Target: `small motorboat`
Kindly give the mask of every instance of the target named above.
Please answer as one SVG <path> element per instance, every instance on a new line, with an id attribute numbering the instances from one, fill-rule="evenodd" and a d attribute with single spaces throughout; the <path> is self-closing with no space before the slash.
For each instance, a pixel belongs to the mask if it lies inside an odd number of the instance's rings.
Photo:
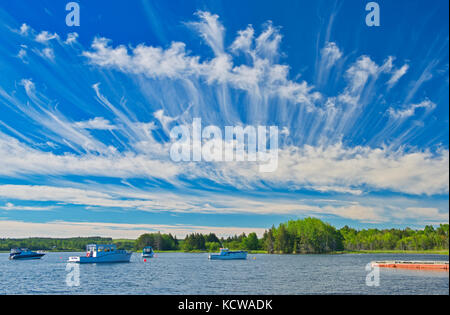
<path id="1" fill-rule="evenodd" d="M 216 254 L 210 254 L 209 257 L 210 260 L 235 260 L 233 259 L 245 260 L 247 257 L 247 251 L 230 251 L 229 249 L 225 248 L 220 248 L 220 253 Z"/>
<path id="2" fill-rule="evenodd" d="M 27 248 L 13 248 L 12 250 L 11 248 L 9 259 L 12 260 L 24 260 L 35 259 L 39 259 L 45 255 L 45 253 L 39 252 L 34 252 L 30 250 Z"/>
<path id="3" fill-rule="evenodd" d="M 143 248 L 142 257 L 145 258 L 152 258 L 154 256 L 154 252 L 152 248 L 152 246 L 147 246 Z"/>
<path id="4" fill-rule="evenodd" d="M 86 256 L 77 256 L 69 257 L 69 262 L 78 263 L 108 263 L 125 262 L 129 262 L 131 257 L 132 253 L 125 250 L 118 250 L 115 244 L 103 245 L 91 244 L 86 246 Z"/>

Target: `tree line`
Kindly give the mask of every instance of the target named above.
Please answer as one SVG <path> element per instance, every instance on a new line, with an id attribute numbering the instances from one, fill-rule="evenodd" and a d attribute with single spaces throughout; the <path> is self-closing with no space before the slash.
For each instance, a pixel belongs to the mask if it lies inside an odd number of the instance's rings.
<path id="1" fill-rule="evenodd" d="M 32 237 L 34 238 L 12 239 L 0 239 L 0 251 L 8 251 L 12 248 L 28 248 L 32 250 L 44 250 L 67 251 L 76 251 L 85 250 L 86 245 L 98 243 L 99 244 L 108 244 L 113 243 L 113 238 L 97 237 L 85 237 L 63 238 L 46 238 Z"/>
<path id="2" fill-rule="evenodd" d="M 402 230 L 396 229 L 386 229 L 382 230 L 374 229 L 370 229 L 358 231 L 347 226 L 339 230 L 344 239 L 344 247 L 348 250 L 430 250 L 434 249 L 438 250 L 445 249 L 449 249 L 449 224 L 442 224 L 436 228 L 430 225 L 426 226 L 423 230 L 414 230 L 407 228 Z"/>
<path id="3" fill-rule="evenodd" d="M 119 249 L 140 250 L 146 246 L 151 246 L 156 250 L 167 251 L 171 250 L 194 251 L 205 251 L 214 252 L 224 247 L 234 250 L 262 251 L 270 253 L 311 254 L 345 251 L 374 250 L 449 250 L 449 224 L 442 224 L 438 227 L 426 226 L 423 230 L 403 229 L 369 229 L 357 230 L 346 226 L 338 229 L 316 218 L 306 218 L 299 220 L 292 220 L 281 224 L 277 227 L 273 226 L 260 238 L 254 233 L 237 235 L 226 238 L 220 238 L 214 233 L 205 234 L 193 233 L 179 240 L 171 234 L 153 233 L 147 233 L 140 236 L 135 240 L 117 240 L 99 237 L 55 239 L 51 238 L 0 239 L 0 251 L 6 251 L 14 247 L 27 247 L 34 250 L 84 251 L 87 244 L 96 243 L 115 243 Z"/>

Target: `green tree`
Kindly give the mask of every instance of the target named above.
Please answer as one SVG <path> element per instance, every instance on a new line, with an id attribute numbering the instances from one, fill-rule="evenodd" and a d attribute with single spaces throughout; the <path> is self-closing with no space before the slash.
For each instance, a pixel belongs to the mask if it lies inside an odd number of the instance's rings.
<path id="1" fill-rule="evenodd" d="M 251 250 L 256 250 L 259 248 L 259 244 L 258 239 L 256 233 L 252 232 L 254 233 L 251 233 L 244 239 L 243 240 L 244 249 Z"/>

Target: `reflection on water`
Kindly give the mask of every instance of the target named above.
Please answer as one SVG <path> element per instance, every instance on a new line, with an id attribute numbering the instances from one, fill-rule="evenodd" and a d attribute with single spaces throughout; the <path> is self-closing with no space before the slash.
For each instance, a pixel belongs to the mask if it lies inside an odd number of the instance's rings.
<path id="1" fill-rule="evenodd" d="M 449 295 L 449 273 L 440 271 L 404 270 L 380 268 L 380 285 L 371 287 L 366 285 L 367 272 L 365 268 L 369 262 L 377 260 L 448 260 L 448 256 L 434 255 L 379 254 L 317 255 L 249 255 L 246 261 L 208 261 L 208 254 L 172 253 L 158 253 L 156 257 L 144 262 L 138 253 L 133 255 L 130 263 L 114 264 L 98 264 L 80 265 L 80 287 L 70 287 L 66 285 L 66 260 L 78 253 L 48 253 L 42 260 L 28 261 L 8 261 L 8 254 L 1 253 L 0 258 L 0 294 L 444 294 Z"/>
<path id="2" fill-rule="evenodd" d="M 428 270 L 412 269 L 390 268 L 381 268 L 383 273 L 387 277 L 397 276 L 404 277 L 402 276 L 415 277 L 423 277 L 428 278 L 432 277 L 443 278 L 448 278 L 449 276 L 449 272 L 444 270 Z"/>

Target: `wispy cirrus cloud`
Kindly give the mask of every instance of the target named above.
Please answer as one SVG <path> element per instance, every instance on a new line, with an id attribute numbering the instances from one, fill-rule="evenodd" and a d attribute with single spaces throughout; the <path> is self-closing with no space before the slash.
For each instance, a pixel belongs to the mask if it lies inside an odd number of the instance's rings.
<path id="1" fill-rule="evenodd" d="M 83 52 L 84 56 L 92 63 L 102 67 L 117 69 L 123 72 L 133 74 L 142 74 L 150 78 L 164 78 L 190 80 L 203 79 L 209 84 L 230 84 L 233 88 L 245 91 L 258 97 L 262 97 L 261 93 L 268 94 L 268 96 L 279 97 L 295 103 L 303 103 L 310 107 L 320 97 L 320 93 L 312 91 L 312 87 L 304 81 L 300 83 L 289 80 L 289 66 L 275 63 L 276 58 L 279 54 L 279 47 L 281 36 L 278 29 L 269 24 L 261 34 L 255 38 L 251 27 L 240 33 L 230 49 L 235 52 L 239 50 L 251 56 L 253 60 L 253 66 L 243 65 L 233 65 L 232 55 L 225 51 L 223 41 L 224 28 L 218 23 L 218 17 L 204 12 L 199 12 L 200 22 L 190 23 L 202 36 L 215 53 L 215 57 L 211 60 L 201 61 L 200 56 L 191 56 L 186 51 L 186 44 L 174 41 L 168 49 L 140 44 L 130 52 L 123 44 L 114 48 L 109 45 L 110 41 L 104 38 L 96 38 L 91 45 L 92 50 Z M 247 36 L 244 41 L 243 36 Z M 242 43 L 247 40 L 247 44 Z"/>
<path id="2" fill-rule="evenodd" d="M 409 66 L 407 63 L 400 68 L 395 71 L 390 79 L 387 83 L 389 86 L 389 88 L 392 88 L 407 72 L 409 68 Z"/>
<path id="3" fill-rule="evenodd" d="M 427 112 L 433 110 L 436 106 L 437 105 L 429 100 L 425 100 L 417 104 L 412 104 L 401 109 L 394 110 L 391 106 L 388 110 L 389 115 L 394 118 L 399 119 L 403 119 L 411 117 L 415 115 L 416 111 L 416 110 L 421 109 L 425 110 Z"/>
<path id="4" fill-rule="evenodd" d="M 327 42 L 329 43 L 326 43 L 325 47 L 322 48 L 321 53 L 324 63 L 325 67 L 328 68 L 332 67 L 342 56 L 343 55 L 336 43 L 332 42 Z"/>
<path id="5" fill-rule="evenodd" d="M 17 209 L 30 206 L 17 204 L 13 199 L 56 202 L 95 207 L 211 213 L 330 215 L 362 222 L 384 222 L 388 220 L 408 218 L 408 214 L 390 215 L 384 207 L 361 201 L 372 193 L 403 195 L 416 198 L 448 194 L 448 145 L 435 140 L 433 147 L 414 145 L 402 140 L 407 136 L 422 134 L 416 124 L 412 130 L 409 118 L 422 119 L 440 106 L 434 95 L 420 99 L 424 82 L 431 80 L 437 63 L 433 62 L 415 77 L 417 65 L 412 62 L 399 66 L 392 55 L 382 59 L 366 53 L 359 55 L 331 40 L 328 29 L 326 42 L 317 48 L 318 56 L 314 83 L 287 63 L 283 49 L 281 28 L 269 21 L 259 29 L 248 24 L 231 39 L 218 15 L 204 11 L 196 13 L 196 20 L 184 24 L 197 33 L 213 53 L 194 53 L 187 42 L 176 41 L 164 47 L 145 43 L 134 45 L 119 43 L 101 37 L 93 38 L 90 48 L 83 48 L 75 32 L 65 36 L 48 31 L 36 31 L 26 24 L 12 32 L 18 39 L 13 58 L 29 62 L 31 71 L 14 77 L 14 87 L 0 85 L 0 105 L 8 113 L 0 118 L 0 179 L 67 178 L 75 176 L 84 180 L 100 177 L 107 181 L 118 181 L 129 188 L 143 191 L 112 192 L 80 186 L 74 181 L 58 188 L 49 183 L 3 186 L 3 198 Z M 169 129 L 176 124 L 190 124 L 193 117 L 201 117 L 205 124 L 226 125 L 277 125 L 282 127 L 278 171 L 261 175 L 253 163 L 175 163 L 169 159 Z M 281 200 L 279 190 L 293 194 L 304 191 L 341 198 L 361 198 L 357 204 L 319 204 L 294 202 L 295 197 Z M 442 209 L 424 204 L 416 207 L 409 203 L 410 220 L 430 220 L 429 215 L 441 218 Z M 256 198 L 226 198 L 230 191 L 243 193 L 270 192 L 274 199 L 261 201 Z M 181 193 L 190 189 L 196 193 L 212 190 L 219 192 L 213 197 L 189 198 Z M 159 196 L 144 189 L 156 183 L 164 187 Z M 407 71 L 410 90 L 397 90 Z M 26 123 L 29 129 L 19 126 L 16 122 Z M 146 183 L 141 185 L 130 184 L 134 180 Z M 76 80 L 60 81 L 76 75 Z M 336 79 L 339 84 L 329 84 Z"/>
<path id="6" fill-rule="evenodd" d="M 102 117 L 96 117 L 94 118 L 86 121 L 82 121 L 76 122 L 73 124 L 78 128 L 84 129 L 101 130 L 112 130 L 117 128 L 113 125 L 112 125 L 110 121 Z"/>

